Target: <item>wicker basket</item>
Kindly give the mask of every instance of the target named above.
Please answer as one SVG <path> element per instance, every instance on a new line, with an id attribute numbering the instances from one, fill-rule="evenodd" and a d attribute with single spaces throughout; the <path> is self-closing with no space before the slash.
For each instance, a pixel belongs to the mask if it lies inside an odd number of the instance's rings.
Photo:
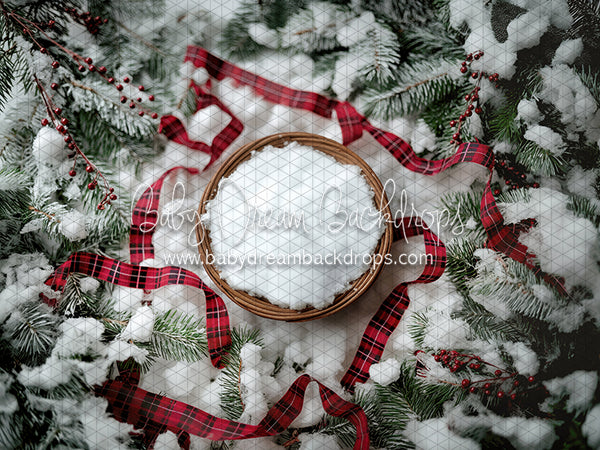
<path id="1" fill-rule="evenodd" d="M 307 308 L 302 310 L 287 309 L 272 304 L 264 299 L 251 296 L 247 292 L 231 288 L 225 280 L 221 279 L 218 271 L 205 257 L 211 254 L 210 234 L 199 220 L 196 227 L 200 254 L 206 271 L 219 288 L 223 292 L 238 305 L 260 316 L 272 319 L 288 321 L 306 321 L 327 316 L 336 312 L 347 306 L 363 294 L 381 272 L 383 258 L 378 258 L 372 267 L 352 283 L 348 290 L 336 296 L 334 302 L 324 309 Z M 291 132 L 273 135 L 259 139 L 242 147 L 225 161 L 207 185 L 201 200 L 198 218 L 205 213 L 205 205 L 216 195 L 220 180 L 232 174 L 241 163 L 249 159 L 252 151 L 259 150 L 266 146 L 282 147 L 289 142 L 295 141 L 302 145 L 310 146 L 333 157 L 340 163 L 356 165 L 360 167 L 365 178 L 374 191 L 375 204 L 385 216 L 391 217 L 387 199 L 380 181 L 370 167 L 359 157 L 341 144 L 321 136 L 307 133 Z M 393 234 L 391 221 L 387 221 L 387 226 L 373 254 L 385 255 L 391 247 Z"/>

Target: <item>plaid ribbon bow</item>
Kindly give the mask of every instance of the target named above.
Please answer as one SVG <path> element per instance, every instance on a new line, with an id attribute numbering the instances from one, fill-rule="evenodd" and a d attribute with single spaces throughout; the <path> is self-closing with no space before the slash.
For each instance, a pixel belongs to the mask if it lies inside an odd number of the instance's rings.
<path id="1" fill-rule="evenodd" d="M 431 161 L 418 157 L 405 141 L 393 134 L 375 127 L 349 103 L 335 100 L 316 93 L 291 89 L 260 77 L 219 58 L 200 47 L 189 46 L 185 59 L 198 67 L 205 68 L 210 76 L 218 81 L 230 77 L 238 86 L 250 86 L 256 94 L 271 102 L 312 112 L 326 118 L 331 118 L 335 112 L 340 124 L 344 144 L 348 145 L 367 132 L 409 170 L 426 175 L 434 175 L 462 162 L 470 162 L 486 167 L 490 174 L 481 202 L 480 216 L 487 235 L 487 246 L 498 251 L 527 266 L 562 293 L 567 293 L 561 280 L 543 272 L 528 249 L 518 241 L 520 228 L 506 226 L 492 194 L 491 181 L 494 162 L 493 152 L 488 146 L 478 143 L 464 143 L 459 146 L 455 155 L 441 160 Z M 136 385 L 139 377 L 133 376 L 109 380 L 96 389 L 96 393 L 108 399 L 111 411 L 118 420 L 132 424 L 146 431 L 146 443 L 151 446 L 159 433 L 169 430 L 177 434 L 182 448 L 189 448 L 189 434 L 216 440 L 250 438 L 274 435 L 286 429 L 301 410 L 306 387 L 312 381 L 317 382 L 324 409 L 327 413 L 348 419 L 358 431 L 354 449 L 369 449 L 366 415 L 359 407 L 344 400 L 332 391 L 307 375 L 301 375 L 257 426 L 220 419 L 189 405 L 143 390 Z M 60 266 L 46 283 L 56 290 L 64 288 L 69 273 L 78 272 L 118 285 L 149 290 L 169 284 L 184 284 L 202 289 L 206 295 L 206 318 L 209 352 L 213 365 L 219 368 L 230 344 L 229 321 L 223 300 L 192 272 L 176 267 L 153 268 L 139 266 L 140 262 L 154 256 L 152 237 L 158 217 L 157 210 L 163 181 L 175 170 L 185 169 L 190 173 L 199 173 L 195 168 L 176 167 L 166 172 L 142 194 L 133 211 L 130 239 L 131 264 L 88 253 L 76 253 Z M 340 382 L 348 391 L 368 379 L 370 366 L 379 361 L 389 337 L 397 326 L 409 304 L 407 289 L 411 283 L 432 283 L 444 273 L 447 251 L 440 239 L 421 221 L 409 216 L 396 222 L 394 239 L 423 235 L 428 261 L 423 272 L 416 280 L 399 284 L 383 302 L 367 326 L 352 364 Z M 218 99 L 193 82 L 189 85 L 197 94 L 197 111 L 214 104 L 231 117 L 229 124 L 215 137 L 210 145 L 190 139 L 181 120 L 171 115 L 162 117 L 159 130 L 173 141 L 210 154 L 210 160 L 205 169 L 214 163 L 222 153 L 242 132 L 243 124 Z"/>

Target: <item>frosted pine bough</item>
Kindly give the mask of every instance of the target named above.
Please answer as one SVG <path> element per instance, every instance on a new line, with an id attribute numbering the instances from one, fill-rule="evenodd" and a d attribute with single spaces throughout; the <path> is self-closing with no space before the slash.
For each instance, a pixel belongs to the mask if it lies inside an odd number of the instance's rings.
<path id="1" fill-rule="evenodd" d="M 334 158 L 312 148 L 293 142 L 281 148 L 267 146 L 238 167 L 229 177 L 221 180 L 217 194 L 206 206 L 207 213 L 201 219 L 209 230 L 215 266 L 231 287 L 265 298 L 277 306 L 298 310 L 311 306 L 320 309 L 332 303 L 336 295 L 347 290 L 352 282 L 369 269 L 373 262 L 372 255 L 385 228 L 383 218 L 373 201 L 373 192 L 357 166 L 339 163 Z"/>

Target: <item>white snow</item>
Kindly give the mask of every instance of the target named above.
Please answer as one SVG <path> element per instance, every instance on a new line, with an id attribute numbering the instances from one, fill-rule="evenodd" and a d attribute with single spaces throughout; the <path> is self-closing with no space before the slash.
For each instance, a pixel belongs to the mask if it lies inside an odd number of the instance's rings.
<path id="1" fill-rule="evenodd" d="M 78 241 L 86 238 L 88 234 L 86 223 L 86 215 L 77 210 L 73 209 L 67 213 L 60 216 L 60 225 L 59 230 L 69 241 Z"/>
<path id="2" fill-rule="evenodd" d="M 278 44 L 279 38 L 276 30 L 270 29 L 263 23 L 253 23 L 249 25 L 248 30 L 250 37 L 256 42 L 262 45 L 272 48 L 276 48 Z"/>
<path id="3" fill-rule="evenodd" d="M 334 450 L 342 448 L 338 445 L 337 440 L 335 436 L 318 433 L 314 433 L 310 434 L 304 433 L 299 436 L 300 442 L 301 440 L 300 450 Z"/>
<path id="4" fill-rule="evenodd" d="M 480 448 L 479 444 L 470 439 L 464 438 L 451 431 L 445 418 L 437 418 L 423 421 L 412 420 L 408 422 L 404 435 L 415 444 L 418 449 L 425 450 L 451 450 L 460 448 L 466 450 L 475 450 Z"/>
<path id="5" fill-rule="evenodd" d="M 522 375 L 527 376 L 535 375 L 539 369 L 539 362 L 536 353 L 523 342 L 507 342 L 503 344 L 504 348 L 512 357 L 515 370 Z"/>
<path id="6" fill-rule="evenodd" d="M 576 39 L 568 39 L 562 42 L 556 51 L 554 57 L 552 61 L 552 65 L 565 64 L 572 64 L 575 60 L 581 53 L 583 50 L 583 42 L 581 37 Z"/>
<path id="7" fill-rule="evenodd" d="M 527 129 L 524 135 L 524 139 L 534 142 L 541 147 L 551 151 L 554 155 L 559 156 L 563 153 L 565 149 L 564 144 L 560 135 L 549 128 L 545 126 L 537 125 L 533 125 Z"/>
<path id="8" fill-rule="evenodd" d="M 535 448 L 541 450 L 551 448 L 557 437 L 554 433 L 553 425 L 546 420 L 535 418 L 527 419 L 523 417 L 512 416 L 507 418 L 497 417 L 494 420 L 492 430 L 495 433 L 508 439 L 517 450 L 525 450 Z"/>
<path id="9" fill-rule="evenodd" d="M 387 385 L 397 380 L 400 375 L 401 367 L 401 362 L 393 358 L 389 358 L 377 364 L 373 364 L 370 368 L 369 372 L 370 378 L 373 382 L 383 385 Z"/>
<path id="10" fill-rule="evenodd" d="M 230 286 L 263 297 L 278 306 L 299 310 L 309 306 L 323 308 L 332 302 L 336 294 L 347 290 L 350 282 L 360 277 L 370 267 L 370 257 L 383 231 L 379 223 L 381 216 L 374 203 L 372 190 L 362 176 L 358 166 L 337 163 L 331 156 L 294 142 L 280 149 L 269 146 L 254 154 L 228 177 L 220 181 L 217 195 L 207 205 L 202 221 L 209 230 L 215 266 Z"/>
<path id="11" fill-rule="evenodd" d="M 130 319 L 126 327 L 121 333 L 120 338 L 127 341 L 131 340 L 141 342 L 149 341 L 154 327 L 155 317 L 153 310 L 148 306 L 143 306 L 138 308 Z"/>
<path id="12" fill-rule="evenodd" d="M 80 280 L 80 288 L 83 292 L 88 293 L 90 294 L 94 292 L 99 288 L 100 284 L 97 280 L 91 277 L 85 277 Z"/>
<path id="13" fill-rule="evenodd" d="M 89 447 L 98 450 L 125 450 L 127 447 L 128 433 L 133 431 L 133 426 L 128 424 L 119 422 L 109 415 L 106 411 L 108 404 L 106 400 L 101 398 L 90 396 L 81 405 L 80 409 L 81 413 L 79 417 L 83 426 L 85 438 Z"/>
<path id="14" fill-rule="evenodd" d="M 55 166 L 63 162 L 66 158 L 67 154 L 66 145 L 61 134 L 53 128 L 48 126 L 40 128 L 32 146 L 32 153 L 38 164 L 39 165 L 43 164 Z"/>
<path id="15" fill-rule="evenodd" d="M 582 434 L 587 438 L 587 442 L 588 446 L 592 448 L 596 448 L 600 447 L 600 404 L 597 404 L 590 410 L 586 416 L 585 420 L 582 425 Z"/>
<path id="16" fill-rule="evenodd" d="M 594 250 L 597 237 L 597 229 L 589 220 L 575 216 L 567 208 L 568 199 L 566 195 L 551 189 L 542 188 L 532 190 L 529 202 L 520 202 L 498 205 L 504 217 L 507 224 L 515 223 L 528 218 L 534 218 L 538 221 L 538 225 L 522 235 L 520 241 L 530 249 L 539 259 L 543 270 L 566 278 L 566 286 L 582 285 L 586 286 L 594 280 L 598 272 L 595 261 Z"/>
<path id="17" fill-rule="evenodd" d="M 517 118 L 521 119 L 527 123 L 530 124 L 537 122 L 541 119 L 541 114 L 537 106 L 537 103 L 533 100 L 522 99 L 517 106 L 518 114 Z"/>
<path id="18" fill-rule="evenodd" d="M 596 388 L 598 384 L 598 375 L 596 372 L 577 370 L 562 378 L 556 378 L 544 382 L 544 385 L 553 396 L 558 397 L 567 396 L 565 410 L 572 412 L 579 412 L 588 409 L 593 399 Z"/>
<path id="19" fill-rule="evenodd" d="M 52 352 L 60 357 L 68 357 L 72 355 L 84 355 L 90 347 L 98 346 L 101 336 L 104 331 L 104 327 L 102 323 L 95 319 L 91 318 L 70 318 L 61 323 L 59 329 L 62 333 L 58 339 Z"/>
<path id="20" fill-rule="evenodd" d="M 72 371 L 75 365 L 74 361 L 60 358 L 52 354 L 44 364 L 35 367 L 25 368 L 18 374 L 18 379 L 24 386 L 35 386 L 44 389 L 51 389 L 61 384 L 67 383 L 71 377 Z"/>

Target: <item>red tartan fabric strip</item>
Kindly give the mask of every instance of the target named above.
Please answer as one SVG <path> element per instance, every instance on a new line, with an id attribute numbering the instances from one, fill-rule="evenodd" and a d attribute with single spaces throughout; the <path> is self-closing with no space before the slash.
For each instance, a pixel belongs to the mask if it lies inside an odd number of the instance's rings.
<path id="1" fill-rule="evenodd" d="M 214 105 L 218 106 L 221 110 L 230 116 L 231 120 L 224 129 L 219 132 L 214 138 L 210 146 L 203 142 L 190 139 L 184 125 L 180 119 L 172 115 L 162 116 L 158 131 L 174 142 L 184 145 L 192 149 L 201 151 L 210 155 L 210 159 L 203 170 L 207 169 L 220 157 L 223 152 L 243 131 L 243 125 L 219 99 L 212 95 L 206 92 L 199 86 L 192 82 L 190 86 L 195 91 L 197 98 L 197 104 L 196 111 Z"/>
<path id="2" fill-rule="evenodd" d="M 231 343 L 228 314 L 223 300 L 194 273 L 182 268 L 171 266 L 160 268 L 155 268 L 126 263 L 102 256 L 83 252 L 79 252 L 71 255 L 67 261 L 57 268 L 53 275 L 45 283 L 53 289 L 62 291 L 70 273 L 80 273 L 104 281 L 121 286 L 132 288 L 153 290 L 164 286 L 177 284 L 195 287 L 204 291 L 206 298 L 206 324 L 209 354 L 214 367 L 222 367 L 222 359 L 225 355 Z"/>
<path id="3" fill-rule="evenodd" d="M 110 410 L 117 420 L 131 424 L 138 428 L 146 428 L 172 431 L 181 437 L 185 446 L 185 433 L 213 440 L 236 440 L 277 435 L 287 429 L 302 410 L 306 388 L 313 381 L 317 382 L 323 407 L 328 414 L 349 420 L 356 429 L 357 434 L 354 450 L 368 450 L 369 444 L 367 417 L 360 407 L 344 400 L 330 389 L 307 375 L 302 375 L 292 385 L 284 395 L 268 412 L 257 426 L 219 418 L 192 406 L 169 398 L 148 392 L 132 384 L 110 379 L 96 389 L 96 394 L 107 399 L 110 405 Z"/>
<path id="4" fill-rule="evenodd" d="M 156 227 L 158 219 L 158 211 L 161 191 L 165 179 L 173 172 L 177 170 L 183 169 L 187 170 L 190 174 L 198 174 L 198 169 L 179 166 L 167 170 L 163 175 L 144 191 L 140 198 L 136 203 L 132 213 L 132 221 L 130 231 L 130 261 L 135 264 L 138 264 L 144 260 L 154 258 L 154 248 L 152 242 L 152 237 Z"/>
<path id="5" fill-rule="evenodd" d="M 428 261 L 421 275 L 414 281 L 400 283 L 383 302 L 367 326 L 360 343 L 358 350 L 350 367 L 341 380 L 342 387 L 353 392 L 356 383 L 363 383 L 368 380 L 370 367 L 379 361 L 389 338 L 398 325 L 410 302 L 407 292 L 408 285 L 419 283 L 429 283 L 436 280 L 443 274 L 446 263 L 446 248 L 442 241 L 422 223 L 420 219 L 412 217 L 407 217 L 397 220 L 395 226 L 398 231 L 395 237 L 399 238 L 424 235 L 425 249 Z"/>
<path id="6" fill-rule="evenodd" d="M 295 90 L 270 81 L 242 69 L 209 53 L 206 49 L 194 46 L 188 46 L 185 61 L 190 61 L 197 67 L 204 67 L 213 78 L 221 80 L 229 76 L 239 84 L 249 86 L 259 95 L 272 102 L 317 113 L 324 117 L 330 118 L 335 110 L 341 128 L 344 144 L 346 145 L 361 137 L 363 130 L 368 132 L 402 164 L 411 171 L 427 175 L 434 175 L 462 162 L 469 162 L 481 165 L 493 171 L 494 155 L 490 147 L 477 143 L 464 143 L 459 146 L 455 155 L 441 160 L 428 160 L 418 157 L 407 142 L 393 134 L 375 127 L 350 104 L 331 99 L 311 92 Z M 503 217 L 498 209 L 490 187 L 491 175 L 482 199 L 481 216 L 488 238 L 488 246 L 527 266 L 562 293 L 567 294 L 563 283 L 555 277 L 543 272 L 535 262 L 535 256 L 527 251 L 527 247 L 518 242 L 518 235 L 510 228 L 505 226 Z"/>

